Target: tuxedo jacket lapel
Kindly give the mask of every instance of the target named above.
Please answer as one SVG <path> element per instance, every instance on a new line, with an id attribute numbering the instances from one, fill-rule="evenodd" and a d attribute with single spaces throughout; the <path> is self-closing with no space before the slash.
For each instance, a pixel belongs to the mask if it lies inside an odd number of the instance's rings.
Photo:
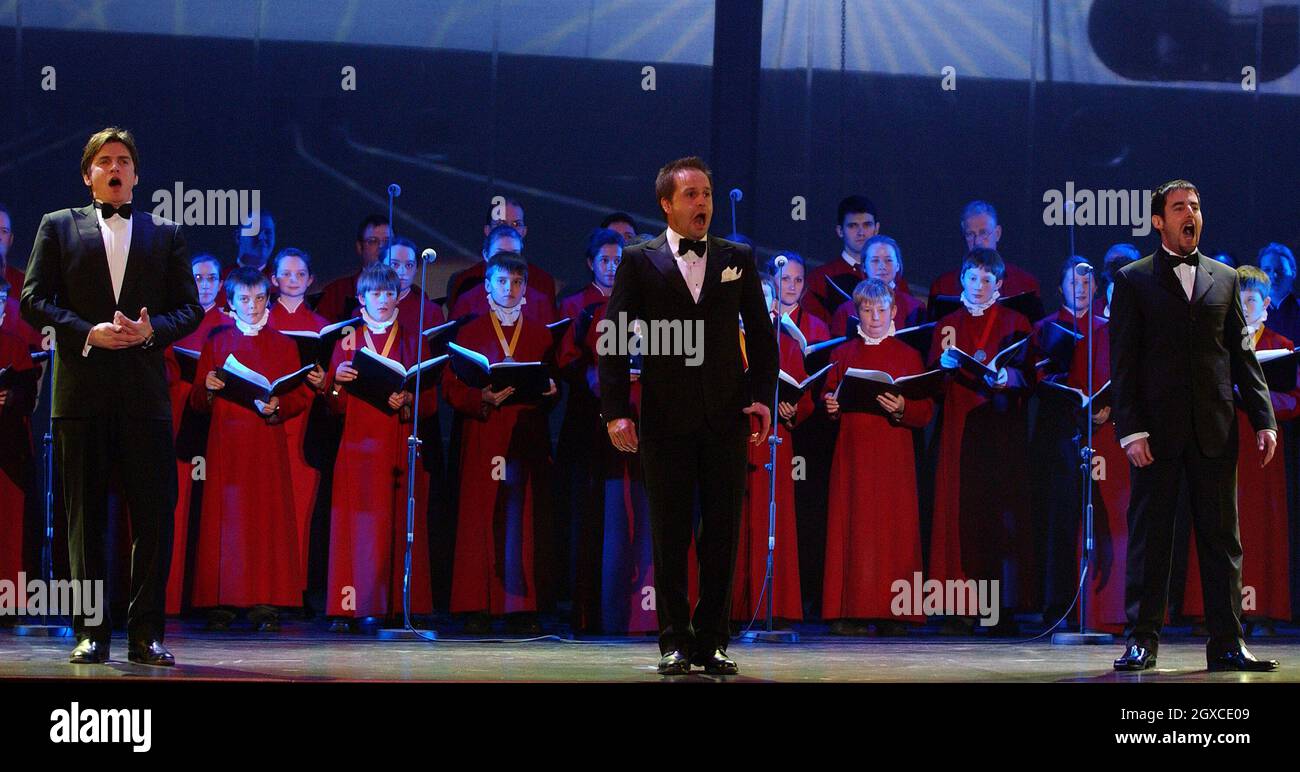
<path id="1" fill-rule="evenodd" d="M 662 234 L 647 245 L 646 254 L 665 278 L 672 290 L 680 295 L 682 300 L 690 305 L 695 305 L 695 301 L 668 246 L 666 235 Z"/>
<path id="2" fill-rule="evenodd" d="M 1191 302 L 1195 304 L 1200 302 L 1214 284 L 1214 274 L 1222 264 L 1213 265 L 1216 261 L 1203 255 L 1200 258 L 1198 267 L 1195 273 L 1195 278 Z"/>
<path id="3" fill-rule="evenodd" d="M 706 269 L 700 296 L 700 303 L 704 304 L 711 295 L 714 288 L 721 283 L 721 275 L 730 254 L 721 243 L 719 239 L 709 236 L 707 240 Z"/>
<path id="4" fill-rule="evenodd" d="M 105 293 L 109 307 L 116 307 L 116 302 L 112 295 L 112 283 L 102 236 L 98 224 L 98 220 L 93 206 L 71 209 L 75 221 L 85 264 L 78 269 L 88 271 L 90 281 Z"/>

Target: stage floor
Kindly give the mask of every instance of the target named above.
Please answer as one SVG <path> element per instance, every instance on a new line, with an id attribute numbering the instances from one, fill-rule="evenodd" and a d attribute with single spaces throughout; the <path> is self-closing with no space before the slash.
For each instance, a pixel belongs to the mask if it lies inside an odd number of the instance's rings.
<path id="1" fill-rule="evenodd" d="M 686 678 L 663 679 L 654 672 L 658 648 L 652 638 L 561 641 L 553 639 L 525 642 L 378 640 L 374 636 L 329 634 L 306 625 L 289 625 L 279 634 L 208 633 L 192 627 L 171 625 L 167 641 L 180 663 L 175 669 L 140 667 L 126 661 L 126 639 L 121 635 L 114 636 L 111 663 L 106 666 L 72 666 L 65 661 L 73 640 L 18 636 L 0 630 L 0 679 L 105 679 L 128 678 L 294 682 L 590 682 L 609 683 L 716 680 L 738 682 L 1122 682 L 1140 680 L 1175 682 L 1300 682 L 1300 637 L 1273 637 L 1247 642 L 1257 657 L 1281 660 L 1281 670 L 1266 674 L 1207 673 L 1202 638 L 1180 637 L 1162 642 L 1158 669 L 1141 674 L 1117 674 L 1110 663 L 1121 651 L 1121 643 L 1099 646 L 1055 646 L 1045 639 L 1026 644 L 974 638 L 925 638 L 849 639 L 805 633 L 796 644 L 735 642 L 729 650 L 742 669 L 738 677 L 714 678 L 698 673 Z"/>

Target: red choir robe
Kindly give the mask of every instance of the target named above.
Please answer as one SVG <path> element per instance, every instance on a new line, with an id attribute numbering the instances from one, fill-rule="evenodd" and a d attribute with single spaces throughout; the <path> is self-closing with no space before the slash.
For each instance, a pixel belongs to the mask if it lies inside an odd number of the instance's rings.
<path id="1" fill-rule="evenodd" d="M 1094 561 L 1089 569 L 1087 623 L 1090 630 L 1121 634 L 1126 624 L 1124 592 L 1127 550 L 1127 513 L 1130 495 L 1129 462 L 1116 437 L 1113 419 L 1093 426 L 1093 461 L 1091 477 L 1096 484 L 1093 493 Z M 1110 381 L 1109 342 L 1107 320 L 1094 315 L 1092 319 L 1093 373 L 1093 391 Z M 1064 384 L 1087 392 L 1087 350 L 1083 340 L 1075 346 Z M 1062 307 L 1056 314 L 1046 317 L 1035 325 L 1036 332 L 1051 321 L 1085 334 L 1083 318 L 1076 320 L 1071 312 Z M 1080 515 L 1078 534 L 1078 557 L 1082 556 L 1085 543 L 1084 523 Z M 1076 409 L 1080 429 L 1087 417 Z"/>
<path id="2" fill-rule="evenodd" d="M 732 620 L 747 622 L 754 618 L 756 609 L 760 618 L 765 616 L 766 599 L 759 605 L 766 576 L 769 530 L 769 496 L 770 476 L 765 467 L 771 459 L 769 443 L 748 444 L 748 475 L 740 525 L 731 610 Z M 791 430 L 813 413 L 812 393 L 805 391 L 796 405 L 796 415 L 788 424 L 773 410 L 773 427 L 782 441 L 777 447 L 776 474 L 776 526 L 772 589 L 773 617 L 793 621 L 802 620 L 802 605 L 799 572 L 794 483 L 794 453 Z M 781 371 L 800 381 L 807 377 L 802 354 L 791 336 L 783 332 L 780 361 Z M 752 419 L 754 431 L 760 427 L 759 419 Z M 808 313 L 800 315 L 821 323 Z"/>
<path id="3" fill-rule="evenodd" d="M 255 335 L 246 335 L 233 325 L 219 329 L 205 342 L 190 395 L 190 406 L 197 412 L 211 414 L 206 460 L 206 473 L 192 592 L 193 607 L 272 605 L 290 607 L 301 605 L 303 587 L 287 434 L 283 422 L 308 410 L 314 394 L 306 383 L 280 397 L 279 413 L 267 419 L 250 406 L 218 396 L 209 404 L 205 381 L 208 372 L 219 369 L 231 353 L 246 366 L 273 380 L 300 368 L 298 347 L 291 339 L 268 326 Z"/>
<path id="4" fill-rule="evenodd" d="M 179 614 L 184 606 L 185 579 L 188 573 L 186 564 L 190 522 L 193 511 L 195 487 L 193 458 L 205 453 L 207 416 L 198 414 L 189 407 L 192 382 L 183 379 L 173 348 L 169 347 L 164 355 L 172 412 L 172 426 L 177 455 L 178 496 L 174 516 L 173 545 L 167 585 L 166 614 Z M 216 303 L 204 314 L 197 329 L 176 342 L 173 346 L 201 352 L 210 334 L 219 327 L 233 325 L 231 318 Z"/>
<path id="5" fill-rule="evenodd" d="M 600 628 L 601 588 L 601 544 L 604 513 L 603 478 L 597 473 L 608 441 L 604 423 L 599 416 L 599 400 L 588 374 L 595 361 L 595 324 L 609 298 L 593 283 L 588 283 L 583 289 L 562 299 L 559 305 L 558 316 L 575 320 L 565 330 L 556 348 L 556 366 L 568 392 L 556 447 L 557 485 L 555 489 L 555 543 L 558 548 L 557 565 L 572 576 L 573 623 L 576 629 L 587 630 Z M 588 306 L 593 306 L 593 318 L 587 323 L 586 340 L 577 340 L 575 325 Z"/>
<path id="6" fill-rule="evenodd" d="M 862 262 L 852 268 L 840 253 L 822 265 L 807 270 L 805 282 L 806 290 L 805 303 L 809 312 L 824 322 L 830 323 L 834 310 L 842 303 L 843 295 L 828 283 L 831 278 L 846 275 L 852 275 L 858 283 L 866 278 Z M 844 329 L 842 325 L 836 334 L 843 334 Z"/>
<path id="7" fill-rule="evenodd" d="M 329 367 L 327 401 L 332 411 L 344 416 L 343 429 L 333 479 L 327 595 L 327 615 L 350 617 L 401 617 L 403 613 L 402 588 L 405 566 L 407 515 L 408 440 L 412 424 L 409 406 L 396 413 L 349 394 L 346 385 L 332 382 L 338 365 L 355 357 L 338 342 Z M 428 511 L 429 472 L 417 462 L 410 590 L 412 614 L 432 613 L 432 587 L 429 556 Z M 416 363 L 417 334 L 414 328 L 403 328 L 400 321 L 383 333 L 357 333 L 356 344 L 385 355 L 409 367 Z M 437 399 L 435 378 L 422 379 L 420 422 L 436 420 Z M 345 596 L 347 586 L 354 591 Z"/>
<path id="8" fill-rule="evenodd" d="M 25 279 L 24 273 L 10 265 L 4 265 L 4 276 L 10 285 L 4 308 L 3 318 L 0 322 L 0 331 L 14 335 L 24 342 L 34 352 L 43 348 L 43 338 L 41 332 L 33 327 L 21 317 L 19 298 Z"/>
<path id="9" fill-rule="evenodd" d="M 443 389 L 447 400 L 463 419 L 459 447 L 459 495 L 450 607 L 452 612 L 484 612 L 494 615 L 537 611 L 549 601 L 549 558 L 548 549 L 551 460 L 548 421 L 549 397 L 540 404 L 508 404 L 489 410 L 481 400 L 481 389 L 465 385 L 448 366 L 443 372 Z M 521 313 L 522 328 L 513 357 L 517 361 L 552 361 L 553 335 L 545 326 Z M 489 315 L 481 315 L 460 329 L 456 342 L 483 354 L 494 363 L 505 358 Z M 508 342 L 512 338 L 515 325 L 502 327 Z M 497 460 L 504 459 L 504 470 Z"/>
<path id="10" fill-rule="evenodd" d="M 321 471 L 308 462 L 304 444 L 312 411 L 308 410 L 296 416 L 285 420 L 284 425 L 289 451 L 290 478 L 294 496 L 295 516 L 299 538 L 299 555 L 302 563 L 301 574 L 306 589 L 308 553 L 312 515 L 315 510 L 321 475 Z M 292 312 L 278 297 L 270 306 L 270 328 L 282 331 L 318 331 L 329 323 L 324 317 L 314 312 L 303 302 Z"/>
<path id="11" fill-rule="evenodd" d="M 1033 274 L 1011 263 L 1006 263 L 1003 284 L 999 291 L 1004 298 L 1028 292 L 1041 295 L 1040 282 Z M 962 291 L 959 269 L 940 274 L 930 286 L 928 297 L 932 299 L 938 295 L 959 296 Z"/>
<path id="12" fill-rule="evenodd" d="M 1238 402 L 1236 412 L 1238 424 L 1238 502 L 1240 538 L 1242 549 L 1242 586 L 1253 590 L 1255 609 L 1243 608 L 1244 619 L 1291 620 L 1290 567 L 1289 547 L 1286 536 L 1289 531 L 1286 489 L 1286 474 L 1282 432 L 1286 423 L 1299 416 L 1300 388 L 1286 393 L 1270 392 L 1279 429 L 1277 451 L 1267 467 L 1259 468 L 1260 455 L 1255 430 Z M 1189 540 L 1189 560 L 1183 610 L 1184 616 L 1204 618 L 1204 605 L 1194 529 Z M 1257 335 L 1255 347 L 1256 352 L 1295 347 L 1287 337 L 1264 327 Z"/>
<path id="13" fill-rule="evenodd" d="M 33 457 L 29 419 L 35 405 L 36 381 L 26 379 L 19 385 L 10 387 L 6 403 L 0 407 L 0 580 L 17 581 L 17 574 L 24 570 L 23 557 L 26 492 Z M 16 335 L 0 330 L 0 367 L 12 368 L 14 372 L 31 371 L 34 367 L 26 342 Z"/>
<path id="14" fill-rule="evenodd" d="M 929 578 L 940 580 L 1000 580 L 1003 620 L 1018 610 L 1038 610 L 1040 593 L 1029 508 L 1025 393 L 1032 384 L 1032 373 L 1009 365 L 1009 386 L 1000 392 L 958 370 L 945 383 L 936 472 Z M 931 356 L 937 361 L 949 335 L 956 335 L 952 343 L 974 357 L 982 350 L 990 359 L 1018 334 L 1029 334 L 1032 329 L 1025 316 L 996 303 L 976 318 L 964 306 L 939 320 L 930 345 Z"/>
<path id="15" fill-rule="evenodd" d="M 925 304 L 910 294 L 896 287 L 894 297 L 897 310 L 894 318 L 895 328 L 901 330 L 924 322 Z M 851 300 L 845 300 L 836 310 L 830 323 L 830 329 L 834 335 L 842 335 L 847 329 L 850 335 L 857 334 L 849 328 L 854 324 L 849 317 L 856 317 L 858 313 Z"/>
<path id="16" fill-rule="evenodd" d="M 412 333 L 418 329 L 428 329 L 441 324 L 446 320 L 441 308 L 426 296 L 424 292 L 417 286 L 413 286 L 399 295 L 398 308 L 398 323 L 407 332 Z M 420 322 L 421 300 L 424 306 L 423 327 L 419 328 Z"/>
<path id="17" fill-rule="evenodd" d="M 525 302 L 523 308 L 523 315 L 527 320 L 537 322 L 544 326 L 556 320 L 555 309 L 551 300 L 541 292 L 529 286 L 525 290 Z M 476 290 L 464 292 L 451 306 L 450 319 L 460 319 L 466 316 L 484 317 L 490 310 L 487 295 L 480 284 Z"/>
<path id="18" fill-rule="evenodd" d="M 357 294 L 357 284 L 360 274 L 359 270 L 329 282 L 323 290 L 314 310 L 329 323 L 341 322 L 356 315 L 358 306 L 356 298 Z"/>
<path id="19" fill-rule="evenodd" d="M 828 340 L 832 337 L 832 333 L 826 322 L 805 308 L 804 304 L 800 303 L 787 313 L 810 344 L 814 344 Z"/>
<path id="20" fill-rule="evenodd" d="M 897 616 L 891 608 L 895 580 L 911 580 L 916 572 L 923 571 L 913 430 L 925 427 L 934 412 L 931 399 L 906 400 L 902 420 L 896 423 L 882 413 L 840 413 L 840 427 L 831 471 L 822 613 L 824 619 L 878 619 L 919 622 L 924 619 L 919 615 Z M 877 345 L 868 345 L 862 337 L 858 336 L 835 350 L 822 394 L 835 392 L 849 367 L 880 370 L 897 377 L 924 372 L 923 364 L 916 350 L 889 336 Z"/>
<path id="21" fill-rule="evenodd" d="M 447 285 L 447 296 L 445 302 L 448 308 L 454 308 L 461 295 L 481 293 L 484 283 L 487 261 L 481 260 L 449 277 Z M 556 283 L 551 275 L 532 261 L 528 261 L 528 276 L 527 287 L 546 299 L 546 305 L 554 307 L 557 295 Z M 459 318 L 459 314 L 453 313 L 451 318 Z"/>

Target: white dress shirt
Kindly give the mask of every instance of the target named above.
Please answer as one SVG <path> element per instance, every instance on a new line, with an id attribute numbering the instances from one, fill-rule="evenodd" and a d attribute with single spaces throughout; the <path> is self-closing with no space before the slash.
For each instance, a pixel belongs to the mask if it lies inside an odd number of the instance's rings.
<path id="1" fill-rule="evenodd" d="M 698 255 L 694 252 L 689 252 L 685 255 L 678 255 L 678 248 L 681 241 L 684 237 L 669 227 L 666 232 L 666 240 L 683 278 L 694 300 L 698 303 L 705 275 L 706 265 L 705 255 Z M 707 234 L 704 240 L 707 241 Z"/>
<path id="2" fill-rule="evenodd" d="M 99 206 L 94 209 L 106 255 L 115 302 L 119 300 L 126 268 L 132 234 L 132 221 L 115 214 L 106 221 Z M 83 356 L 88 356 L 91 346 L 88 336 L 82 352 Z"/>

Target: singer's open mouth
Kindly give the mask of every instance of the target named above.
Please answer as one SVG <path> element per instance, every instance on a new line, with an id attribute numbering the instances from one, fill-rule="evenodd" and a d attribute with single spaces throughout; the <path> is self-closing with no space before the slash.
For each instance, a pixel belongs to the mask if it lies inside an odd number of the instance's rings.
<path id="1" fill-rule="evenodd" d="M 118 177 L 114 177 L 109 180 L 109 186 L 115 188 L 121 186 L 121 181 Z"/>

